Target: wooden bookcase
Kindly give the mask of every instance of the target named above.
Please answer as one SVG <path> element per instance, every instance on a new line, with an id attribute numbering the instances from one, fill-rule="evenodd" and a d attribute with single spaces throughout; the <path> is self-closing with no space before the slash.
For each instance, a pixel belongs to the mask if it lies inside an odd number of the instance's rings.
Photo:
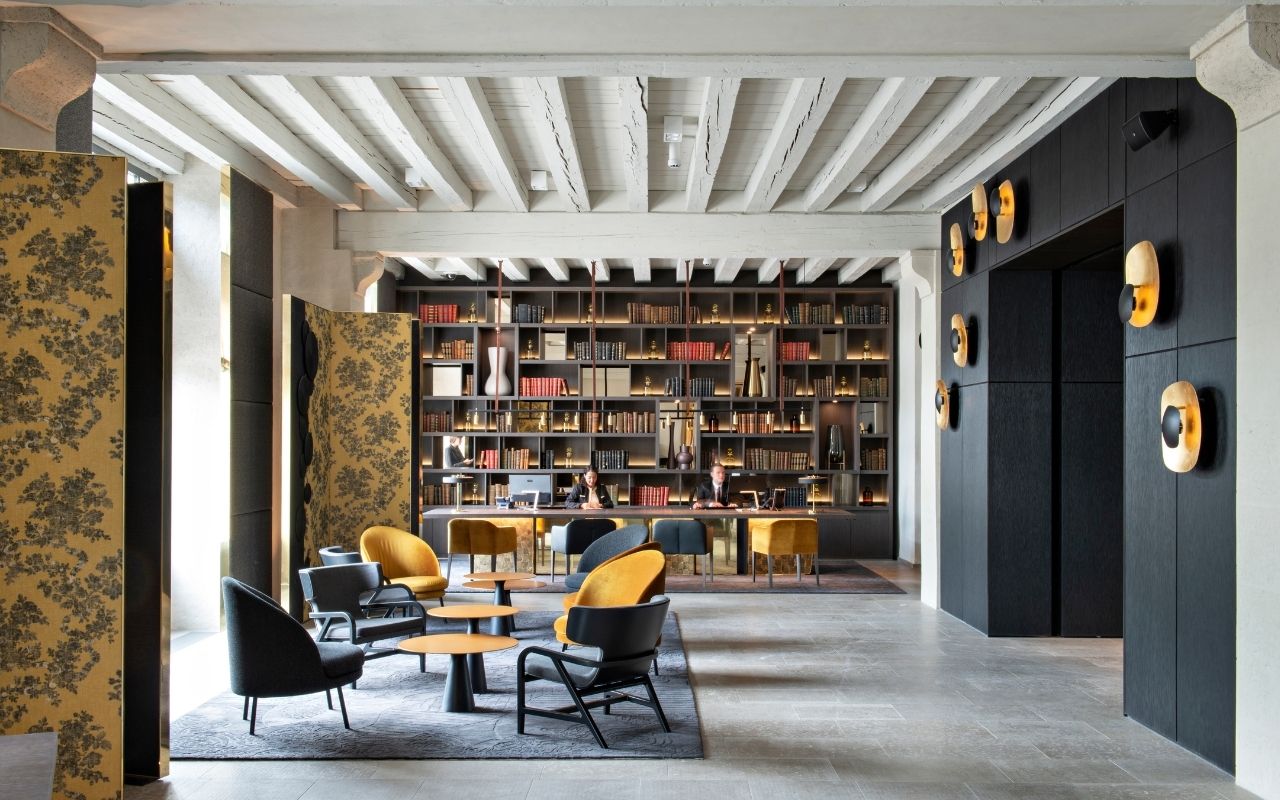
<path id="1" fill-rule="evenodd" d="M 418 315 L 421 321 L 421 496 L 424 506 L 452 505 L 456 489 L 441 479 L 461 471 L 473 476 L 464 489 L 464 503 L 490 503 L 505 491 L 510 473 L 550 473 L 559 501 L 592 458 L 619 506 L 637 504 L 654 487 L 666 490 L 668 505 L 686 505 L 713 460 L 726 464 L 733 491 L 784 489 L 787 506 L 802 505 L 801 475 L 826 475 L 817 502 L 854 509 L 854 520 L 823 523 L 823 558 L 893 557 L 894 438 L 894 293 L 891 286 L 788 288 L 703 286 L 690 288 L 691 319 L 683 319 L 684 288 L 599 284 L 594 305 L 588 287 L 521 283 L 504 287 L 500 312 L 496 285 L 443 283 L 399 288 L 398 311 Z M 506 373 L 513 391 L 497 398 L 484 392 L 491 370 L 488 347 L 506 347 Z M 762 396 L 742 397 L 748 339 L 763 368 Z M 465 455 L 477 461 L 463 471 L 444 467 L 448 435 L 463 436 Z M 695 457 L 689 470 L 677 470 L 671 455 L 686 443 Z M 829 457 L 834 425 L 844 460 Z M 443 547 L 443 531 L 427 530 L 424 536 Z M 597 359 L 589 358 L 593 332 Z"/>

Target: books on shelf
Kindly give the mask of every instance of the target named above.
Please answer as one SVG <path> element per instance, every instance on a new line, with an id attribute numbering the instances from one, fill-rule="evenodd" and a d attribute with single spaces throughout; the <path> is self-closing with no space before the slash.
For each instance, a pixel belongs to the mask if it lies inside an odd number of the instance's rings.
<path id="1" fill-rule="evenodd" d="M 630 412 L 608 411 L 606 412 L 582 412 L 585 425 L 584 432 L 607 433 L 653 433 L 656 416 L 655 412 Z"/>
<path id="2" fill-rule="evenodd" d="M 444 359 L 474 360 L 475 356 L 474 341 L 472 340 L 458 339 L 441 342 L 438 357 Z"/>
<path id="3" fill-rule="evenodd" d="M 716 359 L 717 344 L 713 342 L 697 341 L 699 342 L 668 342 L 666 349 L 666 357 L 670 360 L 712 360 Z"/>
<path id="4" fill-rule="evenodd" d="M 809 501 L 809 487 L 805 486 L 786 487 L 783 491 L 782 506 L 786 508 L 804 507 L 808 505 Z"/>
<path id="5" fill-rule="evenodd" d="M 521 303 L 515 305 L 513 322 L 518 323 L 541 323 L 545 321 L 545 306 Z"/>
<path id="6" fill-rule="evenodd" d="M 813 379 L 811 383 L 812 389 L 812 396 L 822 398 L 835 397 L 834 389 L 835 385 L 833 376 L 826 376 Z"/>
<path id="7" fill-rule="evenodd" d="M 444 324 L 457 322 L 458 304 L 419 304 L 419 320 L 426 324 Z"/>
<path id="8" fill-rule="evenodd" d="M 731 353 L 732 343 L 731 341 L 726 341 L 720 353 L 719 357 L 721 360 L 725 360 L 729 358 Z"/>
<path id="9" fill-rule="evenodd" d="M 521 377 L 518 382 L 518 394 L 522 397 L 547 396 L 565 396 L 569 394 L 566 379 L 554 377 Z"/>
<path id="10" fill-rule="evenodd" d="M 423 420 L 423 432 L 427 433 L 448 432 L 453 430 L 452 417 L 451 412 L 429 411 L 424 413 Z"/>
<path id="11" fill-rule="evenodd" d="M 866 397 L 883 397 L 888 396 L 888 377 L 882 377 L 873 378 L 864 376 L 860 378 L 859 385 L 859 395 Z"/>
<path id="12" fill-rule="evenodd" d="M 664 396 L 677 396 L 710 397 L 715 396 L 715 382 L 713 378 L 691 378 L 688 383 L 688 392 L 685 391 L 686 385 L 684 378 L 679 376 L 665 378 L 664 387 Z"/>
<path id="13" fill-rule="evenodd" d="M 772 411 L 758 411 L 756 412 L 736 412 L 732 417 L 734 432 L 746 434 L 774 433 L 774 421 L 778 414 Z"/>
<path id="14" fill-rule="evenodd" d="M 804 361 L 809 359 L 810 347 L 810 343 L 806 341 L 799 341 L 795 342 L 778 342 L 778 357 L 784 361 Z"/>
<path id="15" fill-rule="evenodd" d="M 453 503 L 455 499 L 454 493 L 454 486 L 441 484 L 426 484 L 424 483 L 421 488 L 421 494 L 420 501 L 422 505 L 448 505 Z"/>
<path id="16" fill-rule="evenodd" d="M 745 469 L 754 470 L 799 471 L 809 469 L 810 459 L 808 451 L 787 451 L 747 447 L 744 454 L 743 465 Z"/>
<path id="17" fill-rule="evenodd" d="M 868 305 L 847 305 L 842 308 L 842 318 L 845 325 L 876 325 L 889 323 L 889 310 L 888 305 L 876 304 Z"/>
<path id="18" fill-rule="evenodd" d="M 630 495 L 630 506 L 667 506 L 670 488 L 666 486 L 656 486 L 640 485 L 632 488 Z"/>
<path id="19" fill-rule="evenodd" d="M 681 324 L 685 321 L 681 305 L 657 305 L 634 302 L 628 302 L 627 307 L 628 322 L 635 324 Z M 688 309 L 688 322 L 695 324 L 701 322 L 701 312 L 699 308 L 691 305 Z"/>
<path id="20" fill-rule="evenodd" d="M 616 449 L 612 450 L 596 450 L 592 455 L 591 463 L 595 468 L 603 470 L 624 470 L 629 468 L 629 454 L 626 450 Z"/>
<path id="21" fill-rule="evenodd" d="M 596 341 L 594 360 L 625 360 L 627 356 L 627 342 L 616 342 Z M 573 349 L 575 360 L 593 361 L 591 344 L 589 341 L 574 342 Z"/>
<path id="22" fill-rule="evenodd" d="M 887 448 L 881 447 L 876 448 L 863 448 L 861 451 L 861 464 L 860 468 L 863 470 L 888 470 Z"/>
<path id="23" fill-rule="evenodd" d="M 784 311 L 784 321 L 789 324 L 834 324 L 833 304 L 827 303 L 800 302 L 787 305 Z"/>

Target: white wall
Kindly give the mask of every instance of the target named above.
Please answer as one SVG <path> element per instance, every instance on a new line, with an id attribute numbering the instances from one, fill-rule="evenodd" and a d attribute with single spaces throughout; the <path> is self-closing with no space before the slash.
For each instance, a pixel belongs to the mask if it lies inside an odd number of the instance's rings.
<path id="1" fill-rule="evenodd" d="M 184 174 L 173 179 L 174 241 L 172 395 L 172 622 L 173 630 L 218 630 L 219 624 L 221 563 L 228 534 L 229 480 L 228 470 L 215 467 L 221 461 L 224 465 L 228 431 L 220 424 L 227 416 L 220 406 L 220 353 L 221 257 L 219 204 L 221 171 L 189 157 Z"/>

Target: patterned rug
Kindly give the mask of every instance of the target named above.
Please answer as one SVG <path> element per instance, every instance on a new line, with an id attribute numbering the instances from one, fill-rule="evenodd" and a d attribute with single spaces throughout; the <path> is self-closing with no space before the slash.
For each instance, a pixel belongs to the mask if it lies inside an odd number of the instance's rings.
<path id="1" fill-rule="evenodd" d="M 704 587 L 702 575 L 666 575 L 666 592 L 671 593 L 693 592 L 726 593 L 823 594 L 903 594 L 904 590 L 861 564 L 850 562 L 823 567 L 820 586 L 812 575 L 804 575 L 801 581 L 796 580 L 793 563 L 786 558 L 776 559 L 773 589 L 769 588 L 767 576 L 761 571 L 754 583 L 750 575 L 722 574 L 718 572 Z M 556 583 L 550 583 L 548 575 L 540 574 L 538 579 L 547 585 L 536 589 L 519 589 L 520 592 L 560 593 L 565 591 L 562 574 L 558 574 Z M 491 596 L 492 591 L 488 589 L 471 589 L 460 585 L 465 581 L 455 574 L 448 590 L 450 594 L 480 593 Z M 717 570 L 729 568 L 722 562 L 716 565 Z"/>
<path id="2" fill-rule="evenodd" d="M 608 716 L 599 709 L 592 712 L 610 748 L 599 749 L 586 726 L 527 716 L 525 736 L 516 733 L 515 662 L 521 649 L 532 644 L 559 649 L 551 629 L 556 613 L 526 611 L 515 617 L 521 646 L 485 656 L 489 692 L 475 694 L 475 713 L 448 713 L 440 709 L 448 657 L 428 656 L 426 674 L 419 672 L 417 656 L 396 655 L 367 662 L 357 690 L 344 689 L 352 731 L 343 728 L 339 711 L 327 709 L 323 694 L 259 700 L 256 735 L 249 736 L 247 721 L 242 720 L 243 698 L 224 692 L 171 724 L 171 757 L 175 759 L 553 759 L 576 758 L 702 758 L 703 752 L 699 720 L 689 681 L 683 644 L 675 615 L 668 616 L 659 653 L 660 676 L 651 677 L 673 732 L 663 732 L 651 709 L 631 703 L 616 704 Z M 552 707 L 572 703 L 562 686 L 546 681 L 528 683 L 529 705 Z M 428 620 L 428 633 L 462 632 L 463 626 Z"/>

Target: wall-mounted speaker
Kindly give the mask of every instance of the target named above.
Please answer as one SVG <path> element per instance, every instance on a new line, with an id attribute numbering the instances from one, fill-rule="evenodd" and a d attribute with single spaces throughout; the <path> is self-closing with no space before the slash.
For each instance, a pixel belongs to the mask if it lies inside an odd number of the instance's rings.
<path id="1" fill-rule="evenodd" d="M 942 380 L 937 380 L 934 401 L 936 416 L 936 422 L 939 429 L 945 430 L 949 428 L 951 423 L 951 404 L 950 391 L 946 385 Z"/>
<path id="2" fill-rule="evenodd" d="M 1177 121 L 1177 111 L 1173 109 L 1157 111 L 1143 111 L 1129 119 L 1122 125 L 1122 134 L 1131 151 L 1138 151 L 1156 139 L 1167 129 L 1175 125 Z"/>
<path id="3" fill-rule="evenodd" d="M 995 219 L 996 237 L 997 243 L 1003 244 L 1009 241 L 1013 232 L 1015 217 L 1015 205 L 1013 185 L 1010 180 L 1005 180 L 996 187 L 991 193 L 988 205 L 989 213 Z"/>
<path id="4" fill-rule="evenodd" d="M 951 327 L 950 344 L 954 362 L 962 368 L 968 365 L 968 331 L 964 317 L 959 314 L 954 314 L 951 319 Z"/>
<path id="5" fill-rule="evenodd" d="M 958 277 L 964 273 L 965 267 L 965 250 L 964 233 L 959 223 L 953 223 L 949 230 L 951 261 L 951 272 Z"/>
<path id="6" fill-rule="evenodd" d="M 1122 321 L 1139 328 L 1147 326 L 1154 320 L 1158 304 L 1160 284 L 1157 254 L 1151 241 L 1143 241 L 1134 245 L 1126 254 L 1124 268 L 1125 284 L 1120 295 L 1119 312 Z"/>
<path id="7" fill-rule="evenodd" d="M 1202 418 L 1199 399 L 1194 386 L 1186 381 L 1179 381 L 1166 387 L 1162 393 L 1160 402 L 1162 451 L 1165 466 L 1172 471 L 1182 473 L 1190 471 L 1198 462 L 1202 441 Z"/>
<path id="8" fill-rule="evenodd" d="M 976 241 L 982 241 L 986 238 L 989 222 L 989 218 L 986 193 L 984 184 L 978 182 L 971 191 L 971 211 L 968 222 L 969 235 Z"/>

